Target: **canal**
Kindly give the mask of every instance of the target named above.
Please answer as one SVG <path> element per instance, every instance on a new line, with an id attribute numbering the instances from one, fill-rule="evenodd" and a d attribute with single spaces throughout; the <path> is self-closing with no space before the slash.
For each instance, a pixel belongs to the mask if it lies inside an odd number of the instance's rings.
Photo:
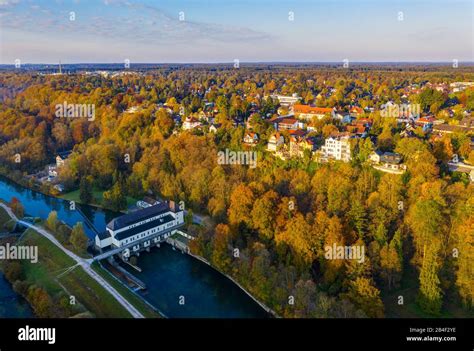
<path id="1" fill-rule="evenodd" d="M 242 290 L 227 278 L 206 264 L 192 257 L 173 250 L 167 244 L 158 249 L 153 249 L 151 253 L 145 253 L 140 256 L 138 263 L 143 272 L 130 271 L 146 284 L 148 289 L 143 297 L 170 318 L 262 318 L 267 316 L 266 312 Z M 23 187 L 5 178 L 0 176 L 0 200 L 9 201 L 14 197 L 18 198 L 25 209 L 25 215 L 45 219 L 52 210 L 57 211 L 59 219 L 71 226 L 84 219 L 83 214 L 91 221 L 98 230 L 104 230 L 107 222 L 121 214 L 85 205 L 77 205 L 81 211 L 71 210 L 67 201 L 42 194 Z M 0 296 L 11 296 L 13 291 L 7 282 L 0 284 Z M 84 223 L 85 232 L 91 239 L 95 235 L 93 229 Z M 18 310 L 19 318 L 23 312 Z"/>

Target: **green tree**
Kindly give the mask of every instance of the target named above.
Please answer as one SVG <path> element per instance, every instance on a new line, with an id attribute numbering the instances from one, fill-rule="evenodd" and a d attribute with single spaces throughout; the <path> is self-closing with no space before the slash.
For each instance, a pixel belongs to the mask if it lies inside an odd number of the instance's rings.
<path id="1" fill-rule="evenodd" d="M 82 203 L 89 204 L 90 204 L 93 198 L 92 191 L 92 184 L 87 177 L 82 177 L 80 183 L 80 192 L 79 197 Z"/>
<path id="2" fill-rule="evenodd" d="M 81 222 L 79 222 L 73 227 L 70 238 L 70 242 L 76 251 L 76 252 L 81 253 L 81 254 L 86 252 L 88 243 L 88 238 L 84 231 L 83 226 Z"/>
<path id="3" fill-rule="evenodd" d="M 109 208 L 115 211 L 119 211 L 126 208 L 127 202 L 125 195 L 123 192 L 120 182 L 116 182 L 111 190 L 104 192 L 103 197 L 104 206 Z"/>
<path id="4" fill-rule="evenodd" d="M 440 312 L 442 304 L 442 292 L 438 275 L 440 266 L 438 261 L 437 250 L 433 245 L 426 244 L 425 247 L 421 270 L 419 278 L 420 284 L 418 303 L 423 310 L 429 314 L 438 315 Z"/>
<path id="5" fill-rule="evenodd" d="M 46 227 L 51 230 L 51 231 L 56 232 L 59 224 L 59 222 L 56 211 L 51 211 L 46 221 Z"/>
<path id="6" fill-rule="evenodd" d="M 354 305 L 364 311 L 367 316 L 373 318 L 382 318 L 384 315 L 384 307 L 382 301 L 380 297 L 380 292 L 374 285 L 371 279 L 363 277 L 359 277 L 352 281 L 351 282 L 349 291 L 346 296 L 354 303 Z"/>

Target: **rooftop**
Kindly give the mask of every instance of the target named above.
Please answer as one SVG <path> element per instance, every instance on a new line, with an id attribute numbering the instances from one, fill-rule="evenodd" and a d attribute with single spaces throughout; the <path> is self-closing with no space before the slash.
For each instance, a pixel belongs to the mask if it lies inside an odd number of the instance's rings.
<path id="1" fill-rule="evenodd" d="M 164 202 L 158 204 L 118 217 L 114 219 L 107 224 L 107 228 L 115 231 L 128 226 L 135 223 L 145 220 L 170 211 L 168 204 Z"/>

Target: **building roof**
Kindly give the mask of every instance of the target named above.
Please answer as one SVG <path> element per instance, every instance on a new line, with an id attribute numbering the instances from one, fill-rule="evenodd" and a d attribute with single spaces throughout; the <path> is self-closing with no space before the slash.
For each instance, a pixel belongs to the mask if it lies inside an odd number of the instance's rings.
<path id="1" fill-rule="evenodd" d="M 153 217 L 164 213 L 170 211 L 168 204 L 164 202 L 158 204 L 121 216 L 114 219 L 107 224 L 107 228 L 115 231 L 133 224 Z"/>
<path id="2" fill-rule="evenodd" d="M 292 110 L 296 113 L 318 114 L 327 114 L 332 112 L 333 110 L 332 108 L 328 108 L 318 107 L 307 105 L 299 104 L 295 104 Z"/>
<path id="3" fill-rule="evenodd" d="M 67 159 L 72 152 L 72 150 L 67 151 L 59 152 L 58 155 L 60 158 L 64 160 Z"/>
<path id="4" fill-rule="evenodd" d="M 118 233 L 114 236 L 118 240 L 122 240 L 135 235 L 142 232 L 152 229 L 156 227 L 172 221 L 176 218 L 169 214 L 162 217 L 135 227 L 129 229 Z"/>
<path id="5" fill-rule="evenodd" d="M 356 106 L 352 106 L 354 107 L 351 107 L 350 112 L 353 113 L 357 113 L 361 114 L 365 111 L 360 107 Z"/>
<path id="6" fill-rule="evenodd" d="M 110 233 L 107 231 L 102 231 L 104 232 L 99 232 L 97 235 L 99 239 L 100 240 L 104 240 L 111 237 Z"/>
<path id="7" fill-rule="evenodd" d="M 435 125 L 433 128 L 434 131 L 443 132 L 449 132 L 447 133 L 456 132 L 467 132 L 472 131 L 472 129 L 468 127 L 460 126 L 462 125 L 456 125 L 442 124 L 440 125 Z"/>
<path id="8" fill-rule="evenodd" d="M 298 122 L 299 121 L 293 118 L 285 118 L 277 122 L 279 124 L 285 124 L 292 125 Z"/>
<path id="9" fill-rule="evenodd" d="M 400 155 L 396 153 L 386 152 L 380 157 L 380 161 L 383 162 L 393 164 L 397 164 L 401 163 L 402 158 L 401 155 Z"/>

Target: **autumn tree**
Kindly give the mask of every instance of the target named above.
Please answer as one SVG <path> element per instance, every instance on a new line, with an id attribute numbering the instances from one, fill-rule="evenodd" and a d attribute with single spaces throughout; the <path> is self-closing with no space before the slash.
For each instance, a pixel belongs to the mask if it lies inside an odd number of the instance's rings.
<path id="1" fill-rule="evenodd" d="M 104 206 L 109 208 L 115 211 L 119 211 L 126 208 L 127 203 L 125 195 L 124 195 L 122 187 L 119 182 L 116 182 L 112 188 L 112 189 L 103 193 L 103 200 Z"/>
<path id="2" fill-rule="evenodd" d="M 252 211 L 252 207 L 254 202 L 254 196 L 252 190 L 246 185 L 242 183 L 235 187 L 235 188 L 232 192 L 230 199 L 230 206 L 228 212 L 229 219 L 229 223 L 234 225 L 238 224 L 242 222 L 246 224 L 250 227 L 252 224 L 252 219 L 251 215 Z"/>
<path id="3" fill-rule="evenodd" d="M 367 316 L 373 318 L 380 318 L 384 317 L 384 307 L 382 301 L 380 297 L 380 291 L 374 285 L 371 279 L 367 278 L 359 277 L 351 282 L 351 286 L 347 296 L 355 305 L 357 307 L 364 311 Z"/>
<path id="4" fill-rule="evenodd" d="M 12 197 L 11 201 L 9 202 L 9 206 L 12 210 L 15 215 L 19 218 L 25 217 L 24 216 L 24 208 L 20 201 L 15 197 Z"/>
<path id="5" fill-rule="evenodd" d="M 79 253 L 82 254 L 86 252 L 88 244 L 88 238 L 85 233 L 81 222 L 78 222 L 72 229 L 70 238 L 70 242 L 75 250 Z"/>

